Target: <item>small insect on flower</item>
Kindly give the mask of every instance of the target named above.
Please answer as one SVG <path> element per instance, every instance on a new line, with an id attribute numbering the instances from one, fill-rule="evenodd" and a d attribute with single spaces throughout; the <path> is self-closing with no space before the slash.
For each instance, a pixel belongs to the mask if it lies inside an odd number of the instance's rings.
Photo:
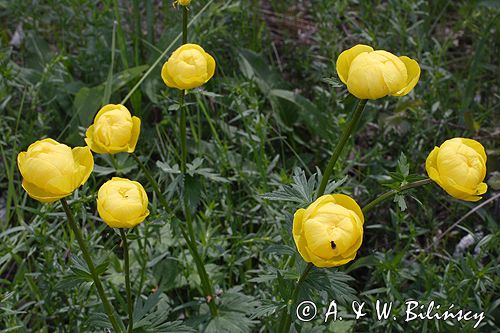
<path id="1" fill-rule="evenodd" d="M 301 208 L 296 211 L 294 215 L 293 228 L 293 235 L 295 243 L 300 254 L 306 262 L 311 262 L 317 267 L 333 267 L 343 265 L 353 260 L 362 243 L 364 218 L 361 209 L 354 199 L 342 194 L 323 195 L 305 209 Z"/>

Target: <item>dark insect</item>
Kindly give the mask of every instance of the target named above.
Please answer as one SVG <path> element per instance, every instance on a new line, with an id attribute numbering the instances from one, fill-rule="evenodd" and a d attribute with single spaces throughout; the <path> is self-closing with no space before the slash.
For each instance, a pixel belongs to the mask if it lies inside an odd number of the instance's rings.
<path id="1" fill-rule="evenodd" d="M 336 245 L 334 241 L 332 240 L 330 243 L 332 249 L 335 249 L 336 247 Z"/>

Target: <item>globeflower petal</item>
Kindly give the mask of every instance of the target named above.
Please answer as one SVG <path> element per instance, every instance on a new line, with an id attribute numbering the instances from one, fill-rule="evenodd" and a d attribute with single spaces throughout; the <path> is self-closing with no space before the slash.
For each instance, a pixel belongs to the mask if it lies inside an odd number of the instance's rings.
<path id="1" fill-rule="evenodd" d="M 97 204 L 99 215 L 108 226 L 116 228 L 132 228 L 143 221 L 149 215 L 147 194 L 140 183 L 123 178 L 118 177 L 114 177 L 101 186 L 98 192 Z"/>
<path id="2" fill-rule="evenodd" d="M 35 184 L 28 182 L 25 180 L 23 180 L 22 185 L 23 189 L 27 192 L 30 197 L 40 202 L 45 203 L 50 203 L 58 200 L 67 196 L 71 194 L 72 193 L 67 193 L 57 194 L 51 193 L 41 188 L 36 186 Z"/>
<path id="3" fill-rule="evenodd" d="M 323 195 L 305 209 L 301 208 L 296 211 L 294 215 L 293 226 L 293 237 L 298 250 L 300 254 L 306 262 L 311 262 L 318 267 L 332 267 L 342 265 L 354 259 L 358 250 L 362 243 L 364 217 L 359 205 L 351 198 L 342 194 L 336 194 L 332 195 Z"/>
<path id="4" fill-rule="evenodd" d="M 133 152 L 137 143 L 140 132 L 140 120 L 136 117 L 132 117 L 131 113 L 124 105 L 118 104 L 109 104 L 102 107 L 97 114 L 92 125 L 87 129 L 85 141 L 92 151 L 99 154 L 114 154 L 122 152 Z"/>
<path id="5" fill-rule="evenodd" d="M 336 69 L 339 77 L 344 84 L 347 84 L 349 74 L 350 66 L 353 60 L 360 54 L 364 52 L 370 52 L 374 51 L 372 47 L 362 44 L 358 44 L 351 48 L 342 52 L 339 56 L 336 63 Z"/>
<path id="6" fill-rule="evenodd" d="M 135 151 L 136 145 L 137 144 L 140 132 L 141 121 L 140 118 L 134 116 L 132 119 L 133 123 L 133 127 L 130 139 L 128 150 L 129 153 L 133 153 Z"/>
<path id="7" fill-rule="evenodd" d="M 420 67 L 416 61 L 406 56 L 402 56 L 398 58 L 405 64 L 407 72 L 407 82 L 404 88 L 393 94 L 393 96 L 403 96 L 409 93 L 415 87 L 418 82 L 420 77 L 421 71 Z"/>
<path id="8" fill-rule="evenodd" d="M 51 139 L 45 139 L 37 141 L 29 146 L 26 152 L 22 152 L 18 154 L 18 167 L 23 178 L 22 185 L 30 197 L 43 203 L 52 202 L 70 195 L 77 188 L 85 183 L 89 176 L 93 168 L 93 158 L 91 153 L 89 147 L 77 147 L 72 150 L 67 146 Z"/>
<path id="9" fill-rule="evenodd" d="M 428 156 L 426 160 L 426 170 L 430 178 L 446 191 L 451 196 L 464 201 L 477 201 L 481 199 L 479 195 L 484 194 L 487 190 L 487 186 L 483 181 L 486 175 L 486 155 L 483 146 L 475 140 L 462 138 L 453 138 L 444 142 L 440 147 L 435 147 Z"/>
<path id="10" fill-rule="evenodd" d="M 75 147 L 72 151 L 75 162 L 82 168 L 79 170 L 79 177 L 78 186 L 83 185 L 88 179 L 93 170 L 94 166 L 94 160 L 91 151 L 90 147 Z"/>
<path id="11" fill-rule="evenodd" d="M 408 94 L 414 88 L 418 81 L 420 76 L 420 67 L 416 61 L 404 56 L 398 57 L 391 53 L 383 50 L 374 50 L 370 46 L 360 44 L 352 48 L 341 53 L 337 61 L 337 73 L 342 82 L 347 85 L 349 92 L 360 99 L 377 99 L 388 95 L 401 96 Z"/>
<path id="12" fill-rule="evenodd" d="M 180 90 L 186 90 L 198 87 L 206 83 L 214 75 L 216 63 L 213 57 L 209 54 L 199 45 L 189 43 L 191 44 L 184 44 L 174 51 L 162 68 L 162 78 L 165 84 L 169 87 L 176 88 Z"/>

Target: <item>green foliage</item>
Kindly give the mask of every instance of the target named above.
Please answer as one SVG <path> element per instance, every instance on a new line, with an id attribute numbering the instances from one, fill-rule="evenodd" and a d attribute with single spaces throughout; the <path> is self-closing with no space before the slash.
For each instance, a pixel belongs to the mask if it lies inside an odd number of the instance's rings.
<path id="1" fill-rule="evenodd" d="M 376 1 L 214 0 L 189 28 L 189 40 L 201 44 L 217 61 L 217 73 L 208 84 L 187 94 L 188 176 L 182 177 L 179 169 L 178 113 L 177 91 L 165 88 L 159 71 L 166 57 L 160 57 L 156 68 L 151 66 L 166 49 L 168 54 L 179 44 L 180 12 L 167 1 L 55 1 L 43 2 L 3 0 L 0 6 L 0 332 L 100 332 L 109 327 L 85 264 L 58 204 L 39 204 L 25 194 L 16 164 L 17 154 L 36 140 L 49 136 L 71 145 L 83 145 L 84 131 L 104 102 L 119 103 L 127 97 L 126 106 L 143 121 L 136 154 L 157 181 L 169 207 L 164 209 L 143 172 L 127 153 L 115 156 L 95 155 L 95 170 L 89 181 L 69 198 L 109 296 L 122 321 L 126 322 L 126 301 L 120 238 L 97 217 L 95 200 L 99 186 L 113 175 L 141 181 L 149 195 L 151 217 L 129 234 L 135 327 L 134 332 L 275 332 L 283 310 L 290 308 L 289 297 L 306 264 L 297 252 L 291 234 L 293 213 L 312 202 L 322 177 L 319 167 L 326 163 L 348 119 L 354 102 L 336 75 L 335 60 L 342 50 L 360 42 L 418 59 L 423 71 L 420 81 L 410 96 L 369 101 L 356 134 L 341 156 L 325 193 L 350 193 L 362 207 L 382 193 L 424 179 L 426 154 L 446 139 L 459 136 L 475 138 L 487 148 L 489 190 L 480 203 L 465 203 L 451 198 L 435 184 L 401 193 L 366 214 L 363 244 L 354 262 L 335 269 L 313 269 L 300 290 L 299 300 L 311 299 L 322 309 L 334 299 L 347 311 L 352 300 L 367 302 L 368 316 L 326 323 L 318 318 L 306 324 L 293 317 L 292 332 L 497 332 L 500 326 L 498 201 L 498 87 L 499 9 L 496 1 Z M 398 309 L 408 298 L 486 312 L 482 326 L 474 331 L 470 323 L 428 320 L 408 324 L 401 321 L 378 321 L 373 308 L 376 298 L 394 302 Z M 211 319 L 194 261 L 180 232 L 184 224 L 182 195 L 186 190 L 193 213 L 195 242 L 213 284 L 220 315 Z M 208 2 L 193 0 L 188 13 L 192 19 Z M 466 246 L 459 245 L 466 236 L 473 240 Z"/>

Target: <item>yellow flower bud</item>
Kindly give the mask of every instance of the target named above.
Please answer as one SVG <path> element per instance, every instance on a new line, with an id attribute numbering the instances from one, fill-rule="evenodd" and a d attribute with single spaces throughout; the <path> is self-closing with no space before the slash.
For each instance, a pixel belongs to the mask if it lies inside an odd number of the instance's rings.
<path id="1" fill-rule="evenodd" d="M 74 190 L 85 183 L 89 177 L 94 167 L 94 162 L 92 154 L 89 147 L 77 147 L 73 149 L 52 139 L 44 139 L 33 143 L 28 148 L 26 152 L 19 153 L 17 159 L 18 167 L 23 178 L 22 186 L 26 191 L 30 197 L 41 202 L 49 203 L 70 195 Z"/>
<path id="2" fill-rule="evenodd" d="M 298 250 L 301 255 L 306 262 L 311 262 L 318 267 L 333 267 L 342 265 L 354 259 L 358 250 L 362 243 L 364 216 L 358 204 L 351 197 L 341 194 L 335 194 L 321 196 L 306 209 L 301 208 L 295 212 L 293 223 L 293 237 Z"/>
<path id="3" fill-rule="evenodd" d="M 480 195 L 484 194 L 487 190 L 487 184 L 483 182 L 486 174 L 486 163 L 487 157 L 483 146 L 478 142 L 474 140 L 465 138 L 454 138 L 444 142 L 440 147 L 435 147 L 428 156 L 426 162 L 426 169 L 429 177 L 441 187 L 450 195 L 458 199 L 466 201 L 477 201 L 481 199 Z"/>
<path id="4" fill-rule="evenodd" d="M 141 122 L 139 118 L 131 115 L 128 109 L 124 106 L 120 104 L 108 104 L 101 108 L 96 116 L 93 124 L 87 129 L 85 141 L 91 149 L 93 151 L 100 154 L 108 153 L 113 154 L 121 152 L 126 152 L 130 153 L 134 152 L 140 132 L 140 126 Z"/>
<path id="5" fill-rule="evenodd" d="M 360 99 L 377 99 L 388 95 L 397 96 L 403 96 L 407 94 L 414 88 L 418 81 L 420 76 L 420 67 L 416 61 L 405 56 L 398 57 L 386 51 L 380 50 L 374 51 L 372 47 L 366 45 L 358 44 L 350 49 L 343 51 L 340 55 L 336 63 L 336 67 L 338 75 L 342 82 L 347 85 L 349 92 Z"/>
<path id="6" fill-rule="evenodd" d="M 214 74 L 216 65 L 213 57 L 209 54 L 205 52 L 203 48 L 196 44 L 184 44 L 175 51 L 173 53 L 165 64 L 163 65 L 161 74 L 163 80 L 168 87 L 175 88 L 182 90 L 192 89 L 200 86 L 209 81 Z"/>
<path id="7" fill-rule="evenodd" d="M 113 228 L 132 228 L 143 221 L 149 215 L 148 204 L 148 197 L 142 185 L 138 182 L 123 178 L 114 177 L 102 185 L 98 192 L 97 205 L 99 215 L 107 225 Z"/>

